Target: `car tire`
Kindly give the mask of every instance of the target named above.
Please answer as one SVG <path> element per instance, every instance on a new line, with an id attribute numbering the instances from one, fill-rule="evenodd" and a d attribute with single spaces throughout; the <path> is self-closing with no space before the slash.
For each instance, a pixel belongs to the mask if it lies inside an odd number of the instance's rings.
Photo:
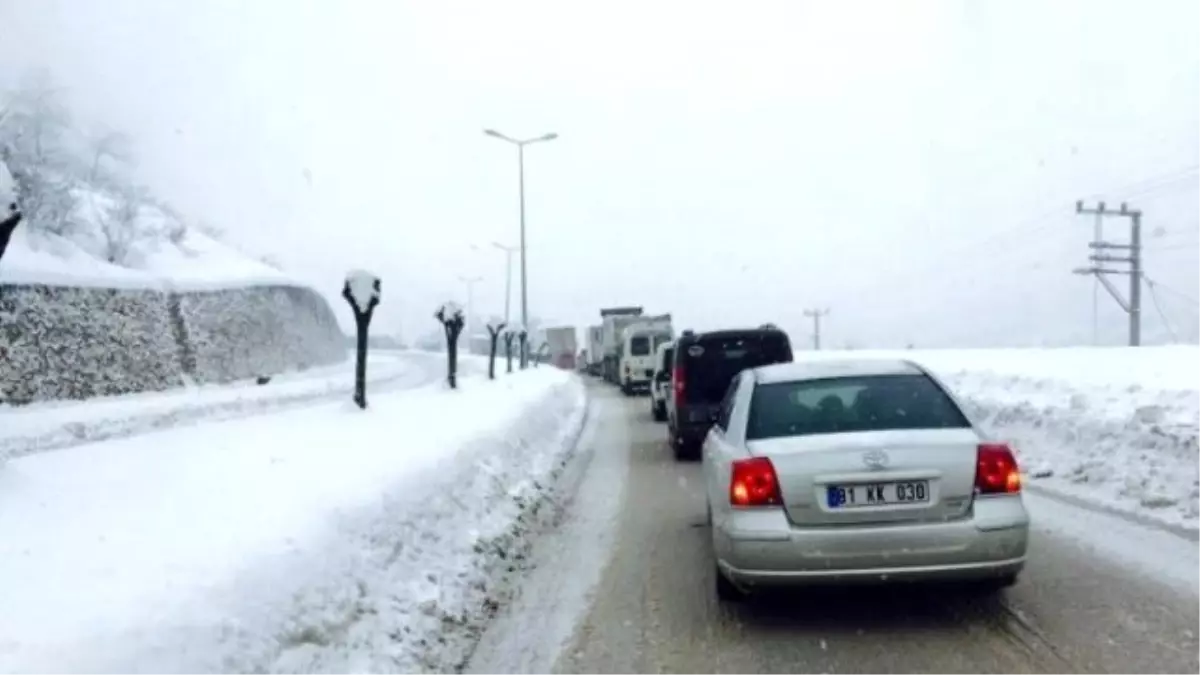
<path id="1" fill-rule="evenodd" d="M 678 438 L 674 445 L 675 453 L 675 457 L 677 461 L 693 461 L 699 459 L 700 452 L 697 444 Z"/>
<path id="2" fill-rule="evenodd" d="M 667 416 L 666 414 L 665 405 L 661 404 L 652 404 L 652 413 L 653 419 L 657 422 L 662 422 L 666 421 Z"/>
<path id="3" fill-rule="evenodd" d="M 714 568 L 715 580 L 715 588 L 718 601 L 728 603 L 737 603 L 744 602 L 747 598 L 747 593 L 738 587 L 724 575 L 719 566 Z"/>
<path id="4" fill-rule="evenodd" d="M 1018 580 L 1018 575 L 1014 573 L 988 579 L 978 582 L 977 588 L 981 593 L 990 595 L 1002 592 L 1002 591 L 1015 585 Z"/>

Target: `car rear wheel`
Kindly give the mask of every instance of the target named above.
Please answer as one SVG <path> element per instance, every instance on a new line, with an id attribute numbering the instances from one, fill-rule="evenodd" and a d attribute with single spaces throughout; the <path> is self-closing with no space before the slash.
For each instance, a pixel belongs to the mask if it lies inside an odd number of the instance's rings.
<path id="1" fill-rule="evenodd" d="M 1002 576 L 988 579 L 977 582 L 976 587 L 978 591 L 984 594 L 993 594 L 998 593 L 1016 584 L 1018 580 L 1018 574 L 1007 574 Z"/>
<path id="2" fill-rule="evenodd" d="M 652 414 L 654 421 L 661 422 L 665 421 L 667 416 L 664 404 L 658 403 L 660 404 L 652 404 Z"/>
<path id="3" fill-rule="evenodd" d="M 716 588 L 716 594 L 719 601 L 733 603 L 746 601 L 747 593 L 733 584 L 718 567 L 715 568 Z"/>

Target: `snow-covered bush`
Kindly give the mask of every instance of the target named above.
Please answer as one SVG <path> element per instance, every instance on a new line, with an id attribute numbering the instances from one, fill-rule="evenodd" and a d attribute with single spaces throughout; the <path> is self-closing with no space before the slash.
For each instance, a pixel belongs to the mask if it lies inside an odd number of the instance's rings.
<path id="1" fill-rule="evenodd" d="M 317 292 L 303 287 L 270 286 L 203 292 L 166 293 L 155 290 L 80 288 L 32 284 L 0 285 L 0 402 L 19 403 L 154 391 L 180 386 L 189 380 L 201 383 L 224 382 L 337 362 L 345 358 L 341 333 L 330 307 Z"/>

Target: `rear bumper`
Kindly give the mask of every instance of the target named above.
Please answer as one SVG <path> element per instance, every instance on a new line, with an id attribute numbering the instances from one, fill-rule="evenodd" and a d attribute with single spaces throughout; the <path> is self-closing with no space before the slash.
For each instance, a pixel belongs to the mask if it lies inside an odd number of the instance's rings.
<path id="1" fill-rule="evenodd" d="M 992 578 L 1018 574 L 1026 562 L 1029 518 L 1019 497 L 976 499 L 971 517 L 947 522 L 876 526 L 822 526 L 802 528 L 791 525 L 781 509 L 730 511 L 715 517 L 713 535 L 718 567 L 733 581 L 742 587 L 844 583 L 880 583 L 896 581 L 953 581 Z"/>

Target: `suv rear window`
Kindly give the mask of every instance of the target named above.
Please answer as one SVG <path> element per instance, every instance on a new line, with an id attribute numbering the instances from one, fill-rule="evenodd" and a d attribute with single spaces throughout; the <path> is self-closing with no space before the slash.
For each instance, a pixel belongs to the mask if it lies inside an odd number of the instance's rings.
<path id="1" fill-rule="evenodd" d="M 747 441 L 782 437 L 869 431 L 954 428 L 966 428 L 971 425 L 953 400 L 930 378 L 922 374 L 864 376 L 763 384 L 756 387 L 751 398 L 746 435 Z"/>
<path id="2" fill-rule="evenodd" d="M 644 356 L 650 354 L 651 346 L 651 341 L 649 337 L 643 336 L 635 336 L 630 338 L 630 354 L 633 356 Z"/>
<path id="3" fill-rule="evenodd" d="M 688 403 L 715 403 L 721 401 L 732 380 L 743 370 L 764 365 L 792 361 L 792 351 L 786 335 L 779 332 L 760 332 L 751 331 L 743 333 L 729 333 L 700 336 L 696 341 L 676 347 L 684 366 Z"/>

